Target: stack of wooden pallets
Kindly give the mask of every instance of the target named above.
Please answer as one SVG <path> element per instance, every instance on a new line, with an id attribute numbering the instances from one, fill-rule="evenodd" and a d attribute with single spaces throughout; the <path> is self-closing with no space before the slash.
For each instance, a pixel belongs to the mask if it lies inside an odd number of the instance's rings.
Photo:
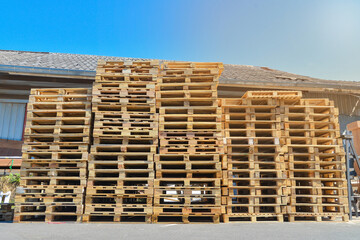
<path id="1" fill-rule="evenodd" d="M 224 217 L 224 222 L 235 221 L 283 221 L 284 216 L 290 221 L 300 221 L 307 220 L 314 221 L 335 220 L 340 219 L 347 220 L 347 197 L 344 154 L 339 134 L 337 111 L 332 102 L 326 99 L 302 99 L 301 92 L 295 91 L 249 91 L 240 99 L 222 99 L 224 130 L 224 136 L 226 141 L 227 159 L 226 163 L 228 167 L 224 175 L 223 200 L 226 210 Z"/>
<path id="2" fill-rule="evenodd" d="M 86 177 L 90 131 L 91 109 L 91 89 L 32 89 L 29 101 L 23 148 L 23 160 L 21 170 L 21 180 L 20 184 L 24 193 L 16 194 L 14 222 L 35 221 L 80 221 L 83 211 L 83 199 L 86 182 Z"/>
<path id="3" fill-rule="evenodd" d="M 281 103 L 280 107 L 283 126 L 283 135 L 285 159 L 288 165 L 288 186 L 289 204 L 287 213 L 289 214 L 289 221 L 321 221 L 342 219 L 344 221 L 348 219 L 348 212 L 347 191 L 345 158 L 341 140 L 338 121 L 338 110 L 334 107 L 333 102 L 326 99 L 300 99 L 295 102 Z"/>
<path id="4" fill-rule="evenodd" d="M 95 116 L 94 120 L 93 143 L 90 156 L 88 181 L 86 195 L 86 204 L 84 218 L 85 222 L 100 222 L 104 221 L 119 222 L 151 222 L 153 195 L 154 167 L 154 156 L 156 152 L 158 141 L 158 121 L 155 104 L 155 87 L 160 64 L 156 61 L 138 62 L 99 61 L 96 78 L 93 88 L 93 112 Z"/>
<path id="5" fill-rule="evenodd" d="M 99 61 L 92 93 L 90 89 L 33 89 L 30 96 L 25 130 L 21 174 L 22 193 L 16 195 L 14 222 L 39 221 L 127 222 L 156 223 L 160 222 L 183 223 L 207 222 L 218 223 L 222 214 L 224 222 L 249 221 L 304 221 L 347 220 L 348 211 L 345 158 L 339 133 L 338 113 L 332 102 L 326 99 L 303 99 L 300 91 L 249 91 L 242 98 L 217 99 L 217 85 L 224 66 L 220 63 L 166 62 L 160 66 L 158 61 Z M 91 115 L 95 119 L 91 128 Z"/>
<path id="6" fill-rule="evenodd" d="M 153 222 L 180 222 L 185 223 L 203 221 L 218 223 L 221 212 L 221 190 L 220 186 L 221 176 L 221 155 L 223 151 L 223 146 L 221 134 L 221 111 L 217 97 L 217 89 L 218 79 L 223 68 L 222 64 L 216 63 L 183 63 L 165 62 L 162 67 L 157 86 L 157 96 L 156 100 L 159 111 L 159 135 L 160 141 L 159 154 L 155 156 L 156 171 Z"/>
<path id="7" fill-rule="evenodd" d="M 284 160 L 281 151 L 280 139 L 281 135 L 279 110 L 277 106 L 277 99 L 272 97 L 262 96 L 253 96 L 252 92 L 248 92 L 240 99 L 222 99 L 223 118 L 224 140 L 226 144 L 227 160 L 226 158 L 227 169 L 225 172 L 223 182 L 223 204 L 225 204 L 226 212 L 223 217 L 224 222 L 235 221 L 283 221 L 283 207 L 284 185 L 286 176 Z"/>

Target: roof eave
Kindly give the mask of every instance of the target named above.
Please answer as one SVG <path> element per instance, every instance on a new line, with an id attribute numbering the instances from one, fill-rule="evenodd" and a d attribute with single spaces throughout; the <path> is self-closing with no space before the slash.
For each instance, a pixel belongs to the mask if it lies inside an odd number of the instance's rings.
<path id="1" fill-rule="evenodd" d="M 88 77 L 94 78 L 96 72 L 94 71 L 81 70 L 61 69 L 51 68 L 31 67 L 26 66 L 6 65 L 0 65 L 0 72 L 6 72 L 9 74 L 23 75 L 44 76 L 51 75 L 54 77 L 61 77 L 61 78 L 65 77 L 90 78 Z"/>

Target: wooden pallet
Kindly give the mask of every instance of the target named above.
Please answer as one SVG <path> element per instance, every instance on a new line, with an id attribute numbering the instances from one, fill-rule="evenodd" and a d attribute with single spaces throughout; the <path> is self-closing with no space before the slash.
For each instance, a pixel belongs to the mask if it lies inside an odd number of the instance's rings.
<path id="1" fill-rule="evenodd" d="M 45 89 L 47 88 L 42 88 L 40 89 L 31 89 L 30 94 L 30 95 L 43 96 L 57 96 L 61 95 L 66 96 L 71 96 L 76 95 L 74 96 L 81 95 L 91 95 L 91 88 L 53 88 Z"/>
<path id="2" fill-rule="evenodd" d="M 141 90 L 142 91 L 146 91 L 147 93 L 152 92 L 154 92 L 154 90 L 156 86 L 156 78 L 147 76 L 139 77 L 138 77 L 135 82 L 135 79 L 131 79 L 131 76 L 124 76 L 125 79 L 128 78 L 130 79 L 127 81 L 115 81 L 119 79 L 118 78 L 117 76 L 115 80 L 108 79 L 110 80 L 107 82 L 103 81 L 99 82 L 94 82 L 93 84 L 92 95 L 98 95 L 102 94 L 98 91 L 104 90 L 108 91 L 109 90 L 117 92 L 121 95 L 121 92 L 135 91 Z M 102 79 L 106 78 L 106 74 L 102 74 Z M 145 81 L 140 81 L 143 79 Z"/>
<path id="3" fill-rule="evenodd" d="M 221 185 L 221 179 L 213 179 L 209 178 L 197 179 L 186 179 L 182 178 L 164 179 L 158 179 L 154 178 L 154 184 L 155 188 L 163 187 L 167 186 L 174 187 L 188 188 L 197 187 L 203 187 L 210 188 L 215 187 L 215 188 L 219 187 L 220 189 Z"/>
<path id="4" fill-rule="evenodd" d="M 103 194 L 128 195 L 139 195 L 137 196 L 144 195 L 152 195 L 154 194 L 152 186 L 94 186 L 90 187 L 87 187 L 86 192 L 86 193 L 90 195 Z"/>
<path id="5" fill-rule="evenodd" d="M 110 178 L 109 177 L 105 178 L 99 178 L 101 177 L 93 178 L 89 177 L 87 180 L 87 187 L 120 187 L 118 188 L 125 187 L 153 187 L 154 185 L 154 179 L 144 178 L 119 179 L 118 177 Z"/>
<path id="6" fill-rule="evenodd" d="M 90 102 L 91 102 L 91 94 L 78 94 L 74 95 L 30 95 L 29 98 L 29 105 L 41 105 L 42 103 L 47 104 L 52 104 L 50 103 L 57 104 L 62 104 L 69 105 L 73 104 L 78 105 L 84 105 Z"/>
<path id="7" fill-rule="evenodd" d="M 88 170 L 95 170 L 93 171 L 101 170 L 99 171 L 106 170 L 112 170 L 129 171 L 129 172 L 137 170 L 152 170 L 154 169 L 154 165 L 152 161 L 143 161 L 139 160 L 141 161 L 126 161 L 122 162 L 122 161 L 117 162 L 111 161 L 90 161 L 88 164 Z"/>
<path id="8" fill-rule="evenodd" d="M 237 153 L 227 154 L 226 157 L 228 162 L 259 162 L 257 161 L 262 162 L 264 161 L 269 162 L 284 162 L 284 158 L 285 159 L 283 154 L 275 153 L 260 153 L 254 152 L 253 154 L 249 154 Z"/>
<path id="9" fill-rule="evenodd" d="M 150 106 L 155 104 L 155 98 L 127 98 L 112 96 L 100 95 L 102 96 L 95 97 L 93 98 L 93 102 L 92 104 L 93 108 L 101 109 L 101 107 L 116 106 L 114 107 L 133 105 L 135 104 L 141 106 Z"/>
<path id="10" fill-rule="evenodd" d="M 120 131 L 119 130 L 120 134 L 109 134 L 97 136 L 93 138 L 93 144 L 95 145 L 110 144 L 114 144 L 118 145 L 120 144 L 133 146 L 142 145 L 157 146 L 158 140 L 158 139 L 150 135 L 155 135 L 153 131 L 130 131 L 132 132 L 124 131 Z"/>
<path id="11" fill-rule="evenodd" d="M 161 85 L 157 87 L 158 91 L 156 91 L 156 97 L 157 101 L 162 101 L 162 100 L 178 98 L 179 99 L 217 99 L 217 91 L 215 90 L 184 90 L 180 91 L 174 90 L 168 90 L 163 86 L 165 85 Z M 163 89 L 160 88 L 163 87 Z"/>
<path id="12" fill-rule="evenodd" d="M 201 170 L 197 169 L 190 169 L 184 170 L 174 169 L 170 170 L 166 169 L 167 170 L 157 170 L 156 173 L 156 178 L 168 179 L 175 178 L 190 178 L 194 179 L 199 178 L 217 178 L 221 179 L 222 174 L 221 170 L 215 169 L 205 169 Z"/>
<path id="13" fill-rule="evenodd" d="M 66 213 L 53 213 L 49 214 L 43 213 L 19 213 L 15 214 L 14 219 L 13 221 L 17 223 L 24 223 L 29 222 L 33 223 L 38 222 L 81 222 L 82 220 L 82 214 Z"/>
<path id="14" fill-rule="evenodd" d="M 105 137 L 106 135 L 110 136 L 113 135 L 118 137 L 119 138 L 125 138 L 133 136 L 133 137 L 137 136 L 141 137 L 142 136 L 147 137 L 151 136 L 156 137 L 158 128 L 157 127 L 157 123 L 149 122 L 131 123 L 127 122 L 129 123 L 120 123 L 116 125 L 115 124 L 115 123 L 108 123 L 111 124 L 115 126 L 108 126 L 107 122 L 106 126 L 98 127 L 96 127 L 93 132 L 93 136 L 95 137 L 99 137 L 101 136 Z"/>
<path id="15" fill-rule="evenodd" d="M 69 185 L 30 185 L 23 187 L 23 195 L 44 194 L 48 194 L 52 195 L 57 194 L 69 194 L 71 195 L 76 194 L 80 194 L 84 193 L 85 189 L 85 186 L 81 186 L 77 185 L 73 186 Z"/>
<path id="16" fill-rule="evenodd" d="M 223 157 L 219 154 L 211 154 L 213 155 L 208 154 L 204 155 L 202 154 L 195 154 L 191 155 L 187 154 L 186 155 L 174 154 L 156 154 L 155 157 L 155 162 L 160 162 L 158 163 L 165 162 L 171 162 L 175 161 L 176 162 L 181 162 L 185 163 L 190 161 L 195 163 L 199 161 L 205 161 L 211 164 L 214 162 L 221 162 L 221 157 Z"/>
<path id="17" fill-rule="evenodd" d="M 155 174 L 154 173 L 153 167 L 150 168 L 152 169 L 97 169 L 89 170 L 89 174 L 88 177 L 91 178 L 95 179 L 99 177 L 100 178 L 110 178 L 131 179 L 133 178 L 138 179 L 153 179 Z"/>
<path id="18" fill-rule="evenodd" d="M 203 122 L 160 122 L 159 125 L 159 131 L 163 132 L 164 131 L 173 131 L 173 132 L 177 131 L 202 132 L 210 131 L 217 132 L 221 132 L 221 123 Z"/>
<path id="19" fill-rule="evenodd" d="M 182 77 L 191 75 L 192 76 L 202 76 L 200 77 L 207 76 L 215 76 L 218 78 L 221 73 L 222 70 L 214 68 L 213 69 L 205 68 L 186 68 L 188 69 L 182 68 L 166 68 L 168 67 L 161 69 L 161 75 L 168 77 L 172 77 L 170 76 L 177 77 Z"/>
<path id="20" fill-rule="evenodd" d="M 244 99 L 268 99 L 266 98 L 275 99 L 295 99 L 300 100 L 302 97 L 302 92 L 300 91 L 248 91 L 241 97 Z"/>
<path id="21" fill-rule="evenodd" d="M 122 83 L 116 82 L 111 82 L 107 83 L 103 82 L 95 82 L 93 85 L 93 90 L 92 97 L 101 97 L 102 95 L 109 96 L 114 96 L 128 98 L 132 98 L 136 97 L 143 98 L 155 98 L 155 94 L 156 84 L 155 82 L 151 83 L 147 82 Z"/>
<path id="22" fill-rule="evenodd" d="M 75 135 L 84 134 L 88 136 L 90 135 L 90 126 L 78 125 L 69 125 L 71 126 L 63 125 L 32 125 L 34 126 L 29 126 L 25 128 L 24 132 L 24 136 L 43 136 L 49 134 L 51 134 L 55 136 L 58 135 L 66 136 L 70 135 L 71 136 Z"/>
<path id="23" fill-rule="evenodd" d="M 161 66 L 162 71 L 164 69 L 223 69 L 223 63 L 217 62 L 181 62 L 177 61 L 175 62 L 163 62 L 163 63 Z"/>
<path id="24" fill-rule="evenodd" d="M 96 84 L 103 84 L 101 83 L 108 84 L 118 83 L 121 84 L 130 84 L 135 87 L 135 84 L 143 85 L 147 83 L 153 83 L 157 81 L 157 76 L 151 73 L 149 74 L 145 74 L 137 73 L 133 74 L 125 73 L 103 73 L 101 74 L 97 74 L 95 77 L 95 83 L 94 87 L 96 88 L 97 86 Z"/>
<path id="25" fill-rule="evenodd" d="M 164 98 L 166 99 L 161 98 L 156 100 L 156 105 L 158 108 L 163 107 L 190 107 L 217 107 L 219 104 L 217 98 Z"/>
<path id="26" fill-rule="evenodd" d="M 153 209 L 152 204 L 86 204 L 85 210 L 85 214 L 100 214 L 108 215 L 112 214 L 114 215 L 125 214 L 141 214 L 150 215 L 153 213 Z"/>
<path id="27" fill-rule="evenodd" d="M 221 116 L 221 108 L 217 107 L 163 107 L 159 109 L 159 116 L 161 117 L 165 115 L 193 115 L 193 117 L 207 116 Z"/>
<path id="28" fill-rule="evenodd" d="M 16 196 L 16 205 L 21 205 L 25 204 L 32 205 L 41 204 L 46 204 L 50 205 L 54 203 L 61 205 L 81 205 L 83 201 L 83 194 L 21 194 Z"/>
<path id="29" fill-rule="evenodd" d="M 152 221 L 152 215 L 147 215 L 143 213 L 127 213 L 112 215 L 114 214 L 108 214 L 86 213 L 83 215 L 83 219 L 82 222 L 87 223 L 151 223 Z"/>
<path id="30" fill-rule="evenodd" d="M 57 176 L 59 177 L 23 177 L 20 181 L 20 185 L 25 187 L 30 186 L 39 186 L 44 185 L 49 186 L 47 185 L 56 186 L 63 186 L 67 185 L 68 186 L 86 186 L 86 178 L 72 177 L 61 177 Z"/>
<path id="31" fill-rule="evenodd" d="M 349 221 L 349 217 L 348 214 L 344 213 L 340 214 L 314 214 L 308 213 L 310 214 L 303 213 L 305 214 L 289 214 L 288 217 L 289 222 L 330 222 L 328 221 L 337 222 L 345 222 Z"/>
<path id="32" fill-rule="evenodd" d="M 157 161 L 155 162 L 157 171 L 169 171 L 169 172 L 173 171 L 192 170 L 196 171 L 197 170 L 198 170 L 200 174 L 203 170 L 213 170 L 220 171 L 221 169 L 221 162 L 211 161 L 167 161 L 161 160 L 163 161 Z"/>
<path id="33" fill-rule="evenodd" d="M 35 162 L 40 161 L 44 161 L 63 160 L 80 161 L 84 160 L 88 160 L 88 152 L 72 152 L 62 151 L 58 152 L 52 151 L 46 152 L 41 151 L 37 152 L 24 152 L 22 156 L 24 161 L 33 161 Z"/>
<path id="34" fill-rule="evenodd" d="M 159 122 L 166 123 L 175 123 L 184 122 L 203 123 L 214 123 L 221 122 L 221 117 L 218 115 L 205 115 L 201 114 L 197 115 L 193 114 L 192 115 L 182 114 L 164 114 L 166 115 L 161 115 L 159 118 Z"/>
<path id="35" fill-rule="evenodd" d="M 182 83 L 184 82 L 176 83 L 177 82 L 173 83 L 160 84 L 156 85 L 156 88 L 157 96 L 162 95 L 161 93 L 165 94 L 170 92 L 173 94 L 177 93 L 178 94 L 184 93 L 187 96 L 191 96 L 191 93 L 202 91 L 203 94 L 211 95 L 215 95 L 214 92 L 217 92 L 217 83 L 216 83 L 209 81 L 210 82 L 194 83 Z"/>
<path id="36" fill-rule="evenodd" d="M 96 121 L 94 122 L 94 126 L 100 126 L 101 125 L 101 121 L 112 121 L 116 122 L 131 121 L 157 121 L 157 114 L 155 113 L 135 112 L 136 113 L 120 112 L 95 112 L 95 117 Z"/>
<path id="37" fill-rule="evenodd" d="M 24 143 L 22 146 L 22 151 L 30 153 L 31 152 L 87 152 L 89 147 L 88 144 L 84 143 L 80 143 L 74 142 L 58 144 L 54 145 L 49 145 L 47 142 L 43 143 L 39 142 L 41 143 Z"/>
<path id="38" fill-rule="evenodd" d="M 155 68 L 155 69 L 159 68 L 159 62 L 158 60 L 142 61 L 128 61 L 108 60 L 104 60 L 100 59 L 99 61 L 98 59 L 97 71 L 100 71 L 99 73 L 101 73 L 101 71 L 99 70 L 106 68 L 114 68 L 116 69 L 121 68 L 125 69 L 130 68 L 149 69 Z"/>
<path id="39" fill-rule="evenodd" d="M 157 206 L 153 208 L 154 215 L 177 215 L 182 214 L 186 215 L 187 214 L 203 216 L 204 215 L 221 214 L 221 207 L 219 206 L 214 207 L 208 206 L 199 206 L 191 207 L 187 206 L 169 205 L 160 205 L 162 206 Z"/>
<path id="40" fill-rule="evenodd" d="M 59 135 L 45 134 L 41 134 L 43 135 L 38 135 L 34 136 L 32 135 L 24 136 L 24 141 L 27 142 L 40 143 L 57 144 L 61 144 L 74 142 L 83 143 L 89 143 L 90 139 L 89 135 L 83 134 L 63 134 Z"/>
<path id="41" fill-rule="evenodd" d="M 15 204 L 15 213 L 18 214 L 33 214 L 35 215 L 40 213 L 51 214 L 74 214 L 78 215 L 83 213 L 83 205 L 81 204 L 77 205 L 77 204 L 70 203 L 66 204 L 58 203 L 53 203 L 49 204 L 45 203 L 23 203 L 19 204 Z"/>
<path id="42" fill-rule="evenodd" d="M 105 75 L 109 77 L 114 77 L 118 76 L 122 77 L 120 81 L 124 81 L 124 76 L 129 76 L 130 81 L 133 80 L 137 81 L 138 78 L 135 77 L 141 77 L 141 81 L 145 81 L 144 80 L 143 76 L 147 75 L 156 77 L 158 74 L 158 69 L 156 68 L 138 68 L 110 67 L 105 67 L 99 68 L 98 66 L 97 71 L 97 76 L 105 77 L 103 76 Z M 98 82 L 101 82 L 102 78 L 98 78 L 94 79 Z M 115 79 L 111 78 L 111 81 L 115 81 L 113 80 Z M 105 81 L 109 81 L 108 79 L 105 79 Z"/>
<path id="43" fill-rule="evenodd" d="M 21 168 L 20 173 L 20 177 L 24 179 L 43 179 L 49 177 L 60 177 L 64 178 L 68 177 L 72 178 L 77 177 L 82 178 L 86 178 L 86 168 L 84 167 L 82 168 L 31 168 Z"/>
<path id="44" fill-rule="evenodd" d="M 220 214 L 206 214 L 198 215 L 182 214 L 182 213 L 177 215 L 173 214 L 167 214 L 155 215 L 157 214 L 152 215 L 152 222 L 155 223 L 164 223 L 162 224 L 169 223 L 173 224 L 182 223 L 187 224 L 192 223 L 190 224 L 199 223 L 220 223 Z"/>
<path id="45" fill-rule="evenodd" d="M 165 138 L 180 138 L 178 137 L 185 138 L 190 138 L 188 139 L 198 138 L 205 137 L 203 138 L 212 137 L 217 138 L 221 138 L 222 134 L 221 132 L 215 131 L 203 130 L 205 131 L 177 131 L 167 130 L 165 131 L 160 131 L 159 133 L 159 137 L 160 139 Z"/>
<path id="46" fill-rule="evenodd" d="M 226 214 L 222 215 L 222 218 L 224 223 L 237 222 L 252 222 L 250 223 L 259 222 L 282 222 L 284 221 L 283 214 L 277 214 L 265 213 L 263 214 Z"/>
<path id="47" fill-rule="evenodd" d="M 176 198 L 180 197 L 195 198 L 199 197 L 204 198 L 210 197 L 212 198 L 221 196 L 221 190 L 219 187 L 207 186 L 205 184 L 201 186 L 200 185 L 198 186 L 194 185 L 189 187 L 177 186 L 174 184 L 170 184 L 166 186 L 159 186 L 155 187 L 154 191 L 154 195 L 160 198 L 164 198 L 166 202 L 171 202 L 170 200 L 174 201 L 172 202 L 177 202 L 177 205 L 181 204 L 184 205 L 190 205 L 188 204 L 182 203 L 176 200 Z M 193 199 L 193 201 L 197 202 L 197 199 Z M 165 203 L 163 204 L 169 205 L 170 203 Z M 211 204 L 207 204 L 210 205 L 214 205 L 213 203 Z"/>
<path id="48" fill-rule="evenodd" d="M 117 204 L 122 206 L 127 205 L 148 205 L 150 209 L 153 201 L 153 196 L 151 195 L 128 195 L 106 194 L 97 194 L 95 195 L 87 195 L 85 196 L 85 200 L 86 206 L 91 205 L 100 204 Z"/>
<path id="49" fill-rule="evenodd" d="M 93 162 L 97 161 L 106 162 L 108 161 L 115 162 L 138 161 L 148 162 L 149 161 L 153 161 L 154 157 L 154 154 L 145 153 L 141 152 L 124 153 L 110 152 L 102 152 L 100 153 L 91 153 L 90 156 L 89 162 Z"/>
<path id="50" fill-rule="evenodd" d="M 35 111 L 28 111 L 27 114 L 27 121 L 29 121 L 35 125 L 38 123 L 46 121 L 48 121 L 44 123 L 53 124 L 58 123 L 62 123 L 63 125 L 70 124 L 74 122 L 85 121 L 91 117 L 91 111 L 89 110 L 37 110 Z"/>
<path id="51" fill-rule="evenodd" d="M 159 148 L 159 153 L 162 154 L 172 154 L 176 153 L 181 154 L 220 154 L 224 153 L 224 149 L 222 146 L 214 145 L 188 145 L 184 144 L 178 145 L 173 144 L 175 145 L 163 145 L 163 146 Z"/>
<path id="52" fill-rule="evenodd" d="M 140 106 L 136 104 L 128 105 L 125 106 L 121 105 L 117 105 L 109 104 L 107 105 L 103 104 L 98 106 L 93 106 L 93 112 L 127 112 L 128 114 L 135 113 L 156 113 L 156 109 L 155 105 L 151 106 L 146 105 Z"/>
<path id="53" fill-rule="evenodd" d="M 130 153 L 134 152 L 139 153 L 156 153 L 156 149 L 157 147 L 153 145 L 109 145 L 103 144 L 101 145 L 92 145 L 91 148 L 91 153 L 104 153 L 108 152 L 117 153 Z"/>
<path id="54" fill-rule="evenodd" d="M 88 101 L 86 102 L 43 102 L 29 103 L 28 106 L 28 110 L 34 112 L 36 112 L 40 110 L 70 110 L 74 111 L 79 110 L 85 110 L 90 109 L 91 103 L 92 102 Z"/>

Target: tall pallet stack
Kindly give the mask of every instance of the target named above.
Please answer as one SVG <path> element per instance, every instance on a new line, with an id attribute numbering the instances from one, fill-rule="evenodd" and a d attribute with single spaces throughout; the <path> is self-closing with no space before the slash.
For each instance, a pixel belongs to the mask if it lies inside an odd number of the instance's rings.
<path id="1" fill-rule="evenodd" d="M 93 86 L 93 109 L 94 119 L 93 142 L 91 149 L 89 165 L 89 172 L 86 195 L 86 204 L 84 218 L 84 222 L 101 222 L 105 221 L 116 222 L 151 222 L 153 195 L 154 167 L 154 156 L 156 152 L 158 141 L 158 119 L 155 104 L 155 88 L 160 64 L 156 61 L 138 62 L 99 61 L 95 82 Z"/>
<path id="2" fill-rule="evenodd" d="M 223 185 L 223 203 L 226 209 L 225 213 L 223 217 L 224 222 L 245 221 L 257 222 L 258 221 L 283 221 L 284 201 L 285 191 L 284 187 L 286 176 L 286 170 L 280 142 L 281 133 L 280 122 L 280 116 L 278 106 L 278 99 L 273 96 L 261 95 L 255 94 L 258 92 L 247 92 L 241 99 L 222 99 L 224 139 L 226 145 L 227 161 L 226 159 L 227 169 L 224 174 Z"/>
<path id="3" fill-rule="evenodd" d="M 86 183 L 86 177 L 90 132 L 91 110 L 91 89 L 72 88 L 68 89 L 32 89 L 29 101 L 23 147 L 23 160 L 21 170 L 21 185 L 23 192 L 16 195 L 14 222 L 39 221 L 80 221 L 83 211 L 83 200 Z"/>
<path id="4" fill-rule="evenodd" d="M 289 214 L 289 221 L 303 221 L 348 220 L 348 210 L 345 158 L 341 140 L 338 119 L 338 110 L 334 107 L 333 102 L 326 99 L 301 99 L 294 103 L 282 103 L 280 106 L 283 124 L 283 139 L 285 146 L 285 158 L 288 165 L 288 184 L 289 204 L 287 213 Z"/>
<path id="5" fill-rule="evenodd" d="M 217 90 L 218 80 L 223 68 L 222 64 L 216 63 L 183 63 L 165 62 L 162 67 L 157 86 L 157 96 L 156 100 L 159 111 L 159 135 L 160 141 L 159 154 L 155 156 L 156 171 L 153 222 L 177 222 L 188 223 L 201 221 L 218 222 L 221 212 L 221 190 L 220 186 L 221 176 L 221 160 L 223 149 L 221 130 L 221 111 L 217 97 Z"/>

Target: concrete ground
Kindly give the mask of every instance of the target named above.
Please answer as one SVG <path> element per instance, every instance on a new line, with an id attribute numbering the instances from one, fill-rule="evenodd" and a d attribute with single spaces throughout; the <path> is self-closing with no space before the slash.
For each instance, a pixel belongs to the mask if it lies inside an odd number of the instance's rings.
<path id="1" fill-rule="evenodd" d="M 159 240 L 211 240 L 254 239 L 252 240 L 265 239 L 284 239 L 289 240 L 293 239 L 304 240 L 322 240 L 343 239 L 341 240 L 360 239 L 360 221 L 344 223 L 242 223 L 218 224 L 110 224 L 79 224 L 69 223 L 59 224 L 37 223 L 24 223 L 20 224 L 4 223 L 0 223 L 0 240 L 20 240 L 24 239 L 49 240 L 67 240 L 74 239 L 79 240 L 83 239 L 90 240 L 109 240 L 113 239 L 140 240 L 154 239 Z"/>

